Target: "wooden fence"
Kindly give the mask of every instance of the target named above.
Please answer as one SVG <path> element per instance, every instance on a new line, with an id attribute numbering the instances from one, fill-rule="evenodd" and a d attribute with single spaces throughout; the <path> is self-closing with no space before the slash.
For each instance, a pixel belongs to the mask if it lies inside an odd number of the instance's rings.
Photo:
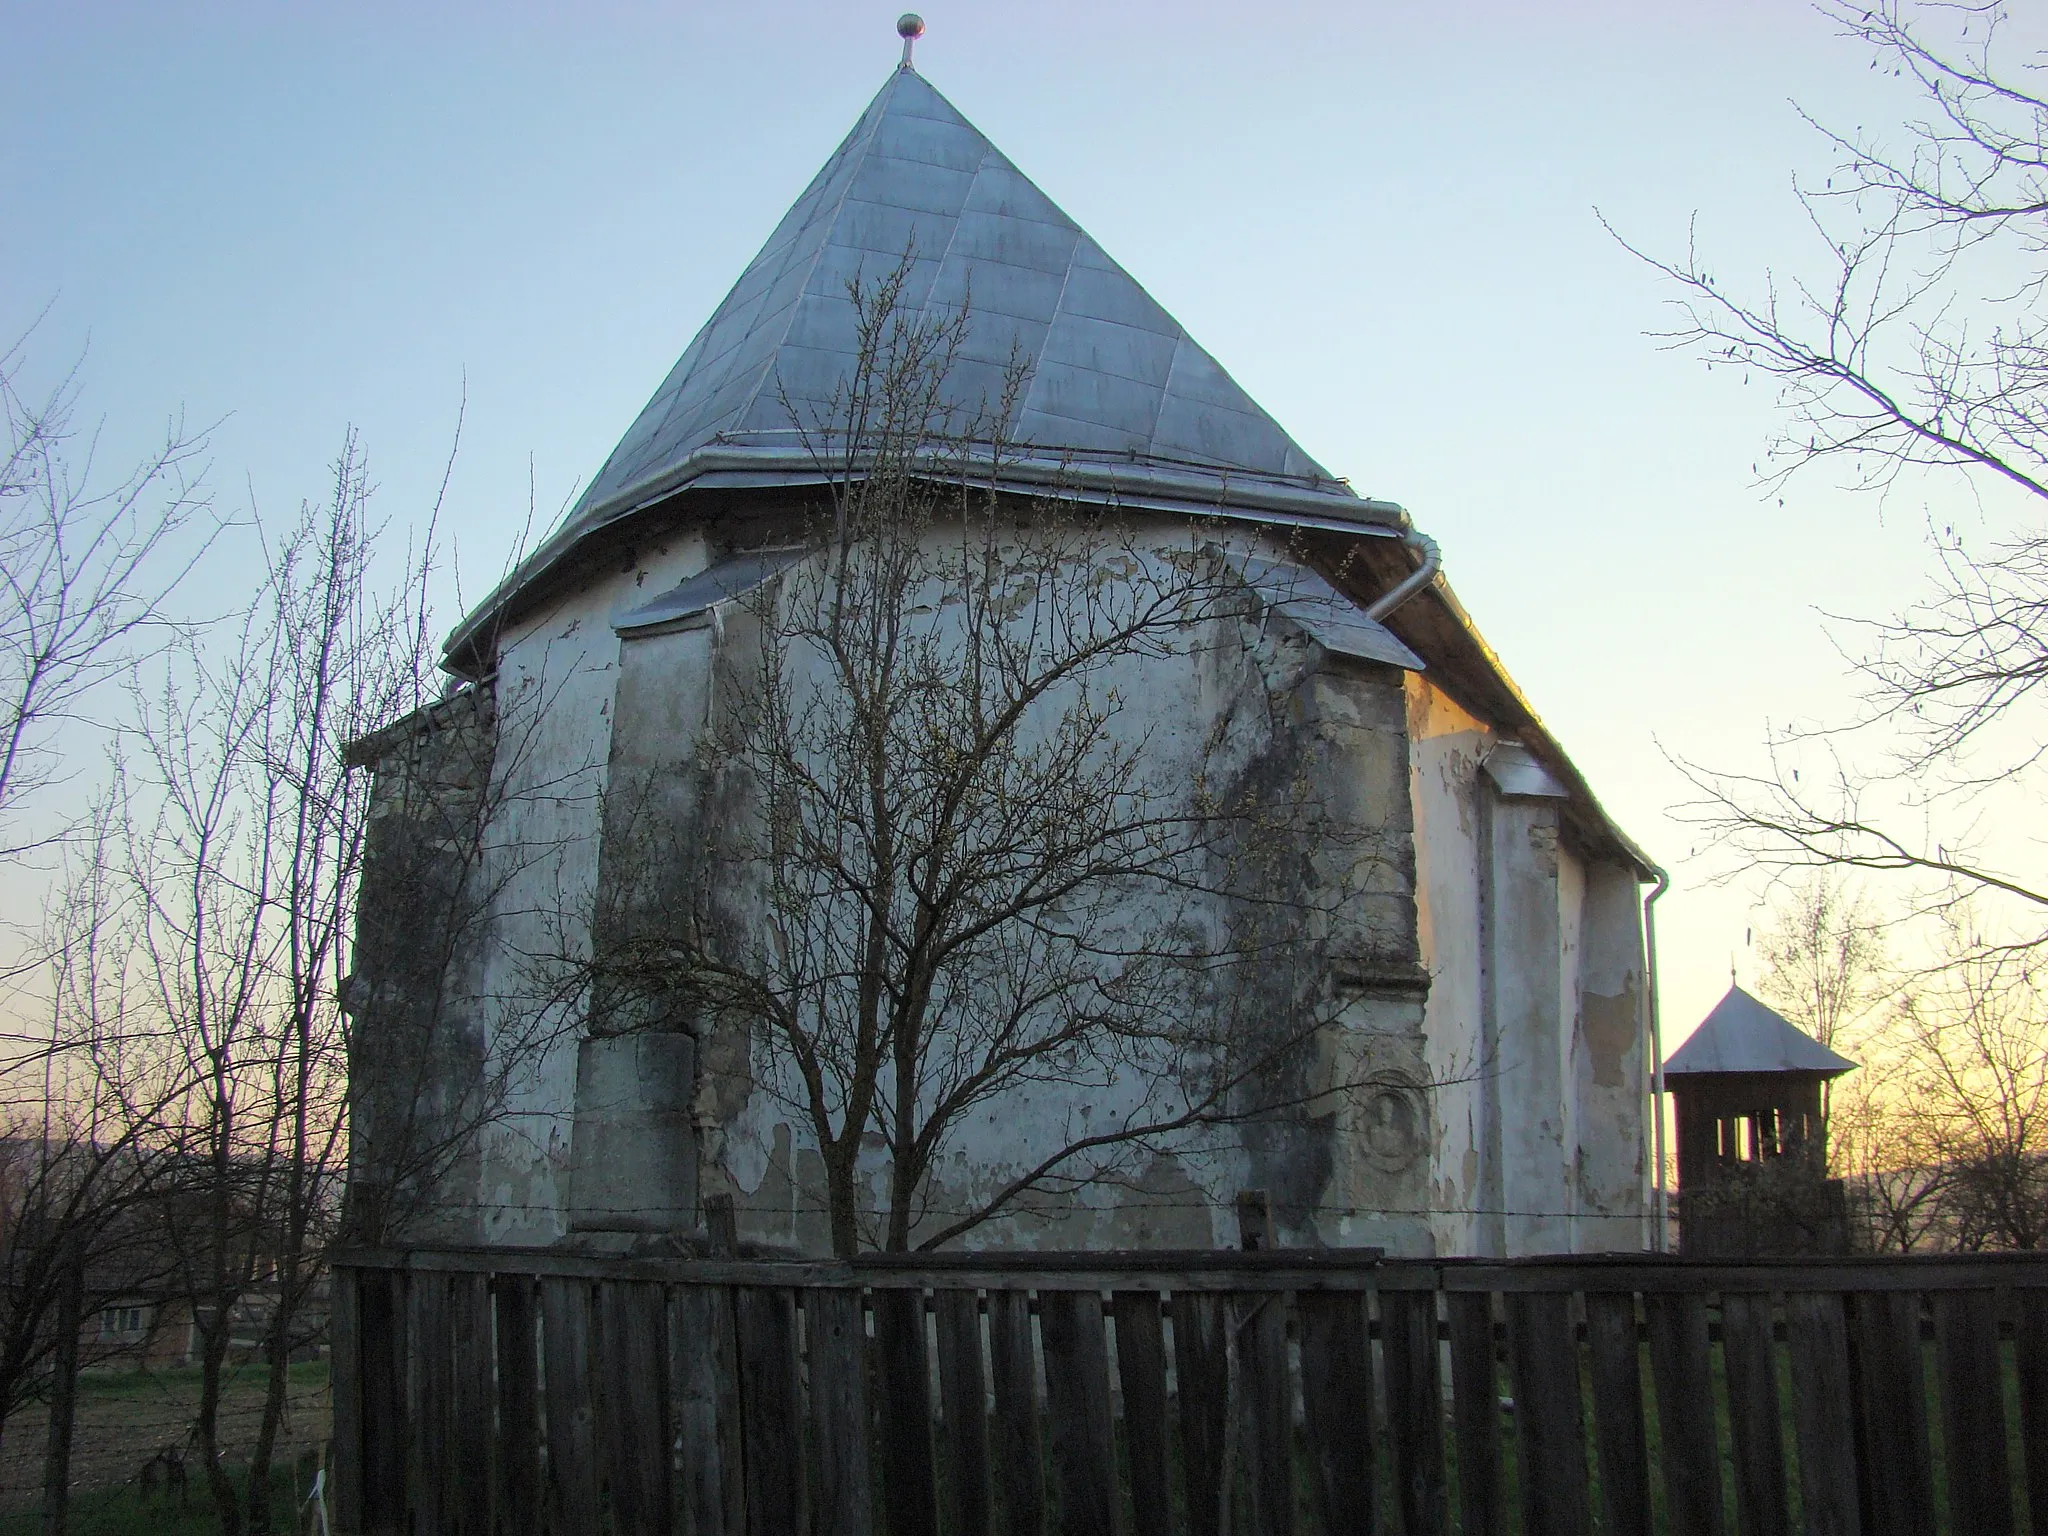
<path id="1" fill-rule="evenodd" d="M 1234 1536 L 1323 1532 L 1790 1536 L 1991 1536 L 2048 1526 L 2048 1257 L 1984 1256 L 1729 1264 L 1643 1258 L 1416 1262 L 1337 1252 L 925 1256 L 837 1263 L 591 1260 L 546 1250 L 346 1254 L 334 1274 L 334 1513 L 339 1532 L 673 1533 L 677 1536 L 1039 1536 Z"/>

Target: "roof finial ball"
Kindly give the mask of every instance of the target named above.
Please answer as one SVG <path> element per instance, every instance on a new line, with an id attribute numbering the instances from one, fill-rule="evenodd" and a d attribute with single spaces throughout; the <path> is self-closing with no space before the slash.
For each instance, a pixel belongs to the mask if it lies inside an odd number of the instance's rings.
<path id="1" fill-rule="evenodd" d="M 906 13 L 898 18 L 896 29 L 903 42 L 901 69 L 912 70 L 912 50 L 915 42 L 924 32 L 925 24 L 922 18 L 914 13 Z"/>

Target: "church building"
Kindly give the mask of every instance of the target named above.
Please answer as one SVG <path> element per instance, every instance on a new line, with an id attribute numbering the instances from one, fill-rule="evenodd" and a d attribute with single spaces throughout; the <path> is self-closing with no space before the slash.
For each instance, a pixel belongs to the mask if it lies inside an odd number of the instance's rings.
<path id="1" fill-rule="evenodd" d="M 962 1247 L 1189 1248 L 1235 1245 L 1237 1196 L 1263 1191 L 1283 1246 L 1377 1246 L 1410 1255 L 1517 1255 L 1652 1247 L 1652 1046 L 1643 898 L 1660 873 L 1605 812 L 1441 576 L 1437 547 L 1396 502 L 1367 498 L 1309 456 L 1155 300 L 917 71 L 906 56 L 703 325 L 566 518 L 452 633 L 445 697 L 355 746 L 375 786 L 352 979 L 353 1216 L 377 1239 L 634 1249 L 688 1239 L 712 1195 L 731 1196 L 742 1241 L 765 1251 L 832 1252 L 826 1161 L 805 1094 L 846 1064 L 787 1060 L 772 1028 L 748 1026 L 738 983 L 657 1007 L 605 966 L 628 951 L 642 981 L 697 942 L 694 925 L 664 948 L 658 923 L 713 899 L 736 911 L 733 941 L 787 957 L 793 923 L 701 851 L 763 824 L 772 796 L 736 780 L 721 710 L 747 709 L 777 591 L 828 567 L 833 498 L 876 469 L 833 435 L 868 367 L 861 296 L 887 280 L 895 313 L 949 336 L 943 385 L 978 424 L 930 474 L 974 483 L 1024 542 L 1060 518 L 1223 575 L 1243 601 L 1116 663 L 1103 686 L 1133 773 L 1209 795 L 1221 761 L 1272 799 L 1319 805 L 1329 841 L 1294 862 L 1317 932 L 1310 1019 L 1289 1088 L 1248 1109 L 1252 1071 L 1201 1114 L 1120 1147 L 1106 1128 L 1145 1122 L 1145 1072 L 1173 1063 L 1171 1031 L 1063 1048 L 960 1116 L 934 1146 L 902 1228 L 913 1245 L 996 1206 L 943 1241 Z M 846 1157 L 868 1245 L 882 1242 L 897 1143 L 881 1118 Z M 1174 922 L 1203 935 L 1235 930 L 1221 888 L 1182 880 Z M 1129 935 L 1153 917 L 1097 907 L 1089 934 Z M 1116 569 L 1146 582 L 1149 554 Z"/>

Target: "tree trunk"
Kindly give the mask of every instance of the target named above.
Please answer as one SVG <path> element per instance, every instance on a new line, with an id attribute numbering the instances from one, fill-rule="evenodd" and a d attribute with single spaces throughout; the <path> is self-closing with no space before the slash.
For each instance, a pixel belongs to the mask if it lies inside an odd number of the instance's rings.
<path id="1" fill-rule="evenodd" d="M 850 1258 L 858 1252 L 856 1159 L 859 1145 L 854 1141 L 850 1155 L 844 1155 L 836 1148 L 828 1149 L 825 1159 L 827 1202 L 833 1251 L 836 1257 Z"/>
<path id="2" fill-rule="evenodd" d="M 248 1468 L 247 1530 L 254 1536 L 266 1536 L 271 1529 L 271 1468 L 277 1436 L 287 1398 L 288 1386 L 290 1322 L 293 1308 L 287 1303 L 295 1288 L 280 1270 L 278 1302 L 269 1329 L 268 1350 L 269 1358 L 262 1412 Z"/>
<path id="3" fill-rule="evenodd" d="M 222 1465 L 219 1429 L 223 1367 L 230 1335 L 230 1304 L 215 1295 L 211 1325 L 203 1329 L 201 1397 L 195 1427 L 195 1431 L 208 1487 L 220 1521 L 222 1536 L 242 1536 L 243 1526 L 241 1503 L 234 1482 Z"/>
<path id="4" fill-rule="evenodd" d="M 913 1150 L 900 1139 L 891 1173 L 891 1204 L 888 1216 L 884 1249 L 890 1252 L 906 1252 L 910 1249 L 911 1219 L 919 1178 L 913 1166 L 914 1160 Z"/>
<path id="5" fill-rule="evenodd" d="M 83 1261 L 74 1252 L 64 1258 L 59 1287 L 49 1412 L 49 1435 L 45 1466 L 43 1525 L 44 1536 L 64 1536 L 68 1521 L 68 1501 L 78 1366 L 78 1338 L 82 1324 Z"/>

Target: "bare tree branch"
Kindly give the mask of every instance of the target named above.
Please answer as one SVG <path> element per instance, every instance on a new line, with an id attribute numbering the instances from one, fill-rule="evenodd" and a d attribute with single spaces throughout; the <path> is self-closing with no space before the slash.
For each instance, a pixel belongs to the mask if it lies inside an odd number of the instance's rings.
<path id="1" fill-rule="evenodd" d="M 118 481 L 96 472 L 96 439 L 76 426 L 79 385 L 75 369 L 38 401 L 24 395 L 26 337 L 0 355 L 0 412 L 7 436 L 0 454 L 0 867 L 14 866 L 64 840 L 77 823 L 42 802 L 64 774 L 56 738 L 65 728 L 98 723 L 108 688 L 179 632 L 164 609 L 219 531 L 204 484 L 206 435 L 173 420 L 158 445 Z"/>

